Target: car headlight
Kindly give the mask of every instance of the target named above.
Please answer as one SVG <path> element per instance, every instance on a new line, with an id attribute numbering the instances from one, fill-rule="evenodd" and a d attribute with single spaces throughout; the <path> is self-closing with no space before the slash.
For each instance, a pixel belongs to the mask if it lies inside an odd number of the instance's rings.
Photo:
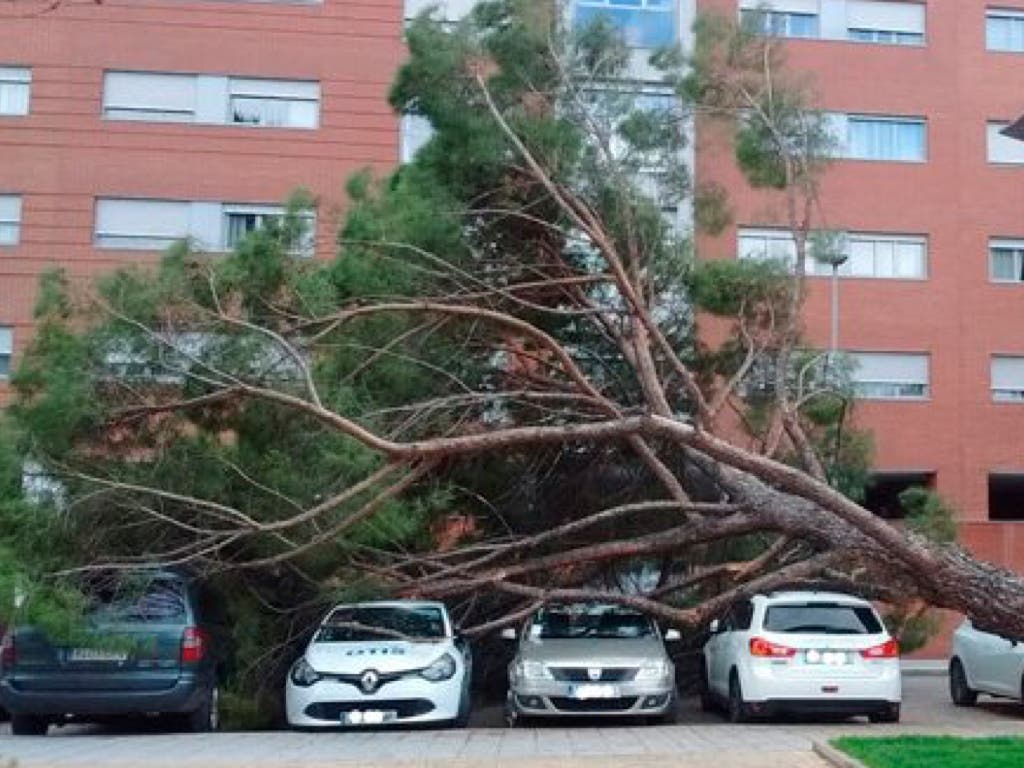
<path id="1" fill-rule="evenodd" d="M 637 673 L 636 680 L 659 680 L 669 676 L 670 672 L 670 666 L 668 662 L 663 661 L 649 662 L 640 667 Z"/>
<path id="2" fill-rule="evenodd" d="M 450 654 L 445 653 L 426 668 L 420 673 L 423 678 L 432 682 L 438 682 L 450 679 L 456 673 L 456 663 L 454 658 Z"/>
<path id="3" fill-rule="evenodd" d="M 515 676 L 521 679 L 534 680 L 549 679 L 553 679 L 553 677 L 548 669 L 541 662 L 519 660 L 515 663 L 514 670 Z"/>
<path id="4" fill-rule="evenodd" d="M 290 675 L 291 680 L 295 685 L 303 687 L 309 687 L 321 680 L 321 676 L 308 662 L 303 656 L 293 666 Z"/>

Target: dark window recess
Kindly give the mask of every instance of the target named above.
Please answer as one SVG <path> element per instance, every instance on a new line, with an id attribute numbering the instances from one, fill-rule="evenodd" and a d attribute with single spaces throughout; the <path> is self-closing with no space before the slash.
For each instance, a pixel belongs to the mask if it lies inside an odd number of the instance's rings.
<path id="1" fill-rule="evenodd" d="M 906 472 L 904 473 L 878 473 L 873 475 L 866 488 L 864 507 L 871 511 L 880 517 L 891 520 L 902 519 L 905 514 L 898 498 L 902 492 L 912 487 L 933 487 L 935 482 L 935 473 L 919 472 Z"/>
<path id="2" fill-rule="evenodd" d="M 1024 521 L 1024 474 L 990 474 L 988 480 L 988 497 L 989 519 L 996 521 Z"/>

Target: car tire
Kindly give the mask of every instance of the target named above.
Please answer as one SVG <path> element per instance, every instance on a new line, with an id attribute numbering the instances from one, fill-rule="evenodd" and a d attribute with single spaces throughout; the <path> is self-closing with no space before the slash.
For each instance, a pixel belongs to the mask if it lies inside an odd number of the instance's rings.
<path id="1" fill-rule="evenodd" d="M 873 712 L 868 715 L 868 718 L 871 723 L 888 723 L 892 724 L 899 723 L 901 715 L 901 705 L 897 703 L 887 705 L 885 709 Z"/>
<path id="2" fill-rule="evenodd" d="M 468 727 L 472 708 L 471 696 L 469 691 L 464 691 L 460 699 L 457 716 L 451 723 L 451 727 L 457 729 L 463 729 Z"/>
<path id="3" fill-rule="evenodd" d="M 204 733 L 218 730 L 220 725 L 220 694 L 218 686 L 214 684 L 209 690 L 200 707 L 193 711 L 184 715 L 182 725 L 185 731 L 191 733 Z"/>
<path id="4" fill-rule="evenodd" d="M 739 724 L 749 722 L 750 718 L 748 705 L 744 699 L 740 680 L 737 672 L 734 669 L 730 675 L 729 684 L 729 695 L 727 711 L 727 718 L 730 723 Z"/>
<path id="5" fill-rule="evenodd" d="M 698 690 L 701 710 L 706 713 L 714 712 L 718 710 L 718 704 L 712 692 L 708 681 L 706 668 L 704 660 L 701 658 L 701 669 L 699 677 Z"/>
<path id="6" fill-rule="evenodd" d="M 653 725 L 673 725 L 677 723 L 679 718 L 680 702 L 678 694 L 673 691 L 671 702 L 665 712 L 658 716 L 651 718 L 648 722 Z"/>
<path id="7" fill-rule="evenodd" d="M 27 715 L 18 715 L 16 714 L 11 716 L 11 726 L 12 734 L 18 736 L 45 736 L 49 727 L 49 722 L 45 719 L 37 716 Z"/>
<path id="8" fill-rule="evenodd" d="M 953 658 L 950 663 L 949 672 L 949 686 L 952 702 L 959 707 L 969 707 L 977 704 L 978 692 L 970 688 L 966 677 L 966 673 L 960 658 Z"/>

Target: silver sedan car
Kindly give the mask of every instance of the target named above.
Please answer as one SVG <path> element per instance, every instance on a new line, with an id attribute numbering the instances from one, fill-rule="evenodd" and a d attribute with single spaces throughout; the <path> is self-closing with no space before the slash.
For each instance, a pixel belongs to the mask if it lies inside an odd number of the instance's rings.
<path id="1" fill-rule="evenodd" d="M 502 636 L 512 642 L 518 639 L 517 650 L 509 668 L 509 687 L 505 709 L 507 723 L 513 727 L 528 718 L 562 716 L 592 716 L 641 717 L 651 721 L 670 721 L 675 719 L 678 698 L 675 681 L 675 669 L 666 652 L 665 642 L 680 639 L 677 630 L 668 630 L 663 638 L 656 624 L 644 614 L 612 605 L 596 604 L 557 604 L 542 608 L 527 621 L 521 633 L 506 628 Z"/>

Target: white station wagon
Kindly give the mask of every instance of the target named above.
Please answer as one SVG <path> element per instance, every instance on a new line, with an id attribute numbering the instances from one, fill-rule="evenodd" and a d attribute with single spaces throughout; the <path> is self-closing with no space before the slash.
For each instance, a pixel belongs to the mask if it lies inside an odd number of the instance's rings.
<path id="1" fill-rule="evenodd" d="M 722 705 L 733 723 L 784 712 L 835 715 L 867 715 L 872 722 L 897 722 L 900 716 L 901 684 L 898 642 L 890 636 L 870 602 L 851 595 L 821 592 L 780 592 L 738 601 L 723 620 L 714 620 L 710 627 L 711 635 L 703 650 L 702 682 L 702 705 L 708 710 Z"/>

